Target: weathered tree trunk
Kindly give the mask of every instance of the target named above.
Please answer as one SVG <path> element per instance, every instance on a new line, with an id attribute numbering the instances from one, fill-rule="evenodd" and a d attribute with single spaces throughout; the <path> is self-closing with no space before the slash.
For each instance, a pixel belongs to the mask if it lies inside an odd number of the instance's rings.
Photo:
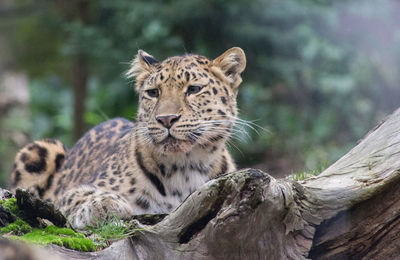
<path id="1" fill-rule="evenodd" d="M 362 140 L 355 148 L 318 176 L 299 183 L 286 180 L 277 180 L 258 170 L 248 169 L 229 174 L 209 182 L 193 194 L 179 207 L 158 224 L 151 226 L 138 225 L 142 230 L 137 232 L 136 236 L 118 242 L 103 251 L 92 253 L 80 253 L 52 246 L 48 250 L 61 256 L 90 259 L 262 259 L 389 259 L 400 258 L 400 202 L 397 198 L 400 194 L 400 115 L 400 108 L 384 122 L 379 125 Z"/>

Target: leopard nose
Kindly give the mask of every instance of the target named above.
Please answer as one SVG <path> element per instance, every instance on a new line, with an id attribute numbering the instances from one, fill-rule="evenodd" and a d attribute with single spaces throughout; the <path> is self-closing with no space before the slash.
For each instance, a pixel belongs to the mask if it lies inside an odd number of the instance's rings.
<path id="1" fill-rule="evenodd" d="M 156 116 L 156 120 L 166 128 L 168 129 L 172 127 L 172 125 L 180 119 L 181 115 L 167 115 L 163 116 L 159 115 L 161 116 Z"/>

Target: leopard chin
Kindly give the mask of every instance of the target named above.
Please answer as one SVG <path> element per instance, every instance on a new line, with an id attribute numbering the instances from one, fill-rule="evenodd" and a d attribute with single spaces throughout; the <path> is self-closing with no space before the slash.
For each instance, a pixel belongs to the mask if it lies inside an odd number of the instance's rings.
<path id="1" fill-rule="evenodd" d="M 169 136 L 163 141 L 159 144 L 161 147 L 162 152 L 183 153 L 187 153 L 191 151 L 193 147 L 193 146 L 190 141 L 183 140 L 177 139 L 171 136 Z"/>

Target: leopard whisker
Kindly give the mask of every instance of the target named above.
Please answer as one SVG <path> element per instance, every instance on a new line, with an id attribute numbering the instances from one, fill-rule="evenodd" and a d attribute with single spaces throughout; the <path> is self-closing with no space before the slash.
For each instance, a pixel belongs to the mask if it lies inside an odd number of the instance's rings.
<path id="1" fill-rule="evenodd" d="M 248 141 L 243 137 L 242 132 L 237 132 L 233 131 L 228 133 L 227 134 L 226 129 L 214 127 L 209 127 L 206 131 L 204 128 L 201 132 L 202 134 L 205 133 L 209 132 L 210 130 L 214 132 L 216 132 L 220 134 L 226 134 L 229 140 L 229 137 L 234 137 L 232 138 L 240 141 L 244 143 Z M 247 134 L 246 131 L 245 133 Z"/>
<path id="2" fill-rule="evenodd" d="M 245 137 L 250 138 L 250 136 L 244 128 L 236 128 L 226 127 L 222 127 L 218 125 L 214 125 L 216 124 L 212 122 L 211 123 L 207 123 L 201 124 L 201 128 L 202 128 L 205 130 L 207 130 L 203 128 L 206 128 L 210 130 L 215 129 L 219 129 L 228 131 L 234 133 L 238 133 L 236 134 L 247 136 Z"/>
<path id="3" fill-rule="evenodd" d="M 261 135 L 259 131 L 257 129 L 270 133 L 271 132 L 267 129 L 253 122 L 256 120 L 252 121 L 250 121 L 238 118 L 239 117 L 227 115 L 214 114 L 211 116 L 217 116 L 225 118 L 227 118 L 228 119 L 216 120 L 209 120 L 212 121 L 221 121 L 221 122 L 225 121 L 229 122 L 233 122 L 236 124 L 249 127 L 251 129 L 257 133 L 259 135 Z"/>
<path id="4" fill-rule="evenodd" d="M 242 135 L 241 134 L 240 132 L 231 132 L 230 135 L 231 138 L 232 136 L 232 139 L 235 139 L 241 142 L 245 143 L 249 140 L 247 139 Z M 209 130 L 216 131 L 220 131 L 220 129 L 211 129 Z"/>
<path id="5" fill-rule="evenodd" d="M 241 149 L 232 142 L 228 140 L 227 140 L 226 144 L 229 146 L 232 146 L 239 151 L 242 156 L 244 156 L 244 153 L 240 150 Z"/>

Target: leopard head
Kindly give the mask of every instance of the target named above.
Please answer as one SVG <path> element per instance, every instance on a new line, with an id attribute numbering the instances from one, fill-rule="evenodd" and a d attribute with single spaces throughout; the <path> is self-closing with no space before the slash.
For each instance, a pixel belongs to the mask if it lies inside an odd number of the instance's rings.
<path id="1" fill-rule="evenodd" d="M 133 61 L 127 74 L 127 78 L 136 78 L 136 90 L 139 95 L 139 106 L 137 114 L 137 129 L 141 142 L 155 147 L 161 152 L 188 153 L 195 147 L 205 147 L 213 145 L 223 144 L 231 135 L 237 115 L 237 108 L 236 99 L 239 86 L 242 80 L 241 75 L 246 65 L 246 58 L 242 49 L 235 47 L 228 50 L 216 59 L 211 60 L 203 56 L 191 54 L 171 57 L 159 62 L 152 55 L 140 50 Z"/>

